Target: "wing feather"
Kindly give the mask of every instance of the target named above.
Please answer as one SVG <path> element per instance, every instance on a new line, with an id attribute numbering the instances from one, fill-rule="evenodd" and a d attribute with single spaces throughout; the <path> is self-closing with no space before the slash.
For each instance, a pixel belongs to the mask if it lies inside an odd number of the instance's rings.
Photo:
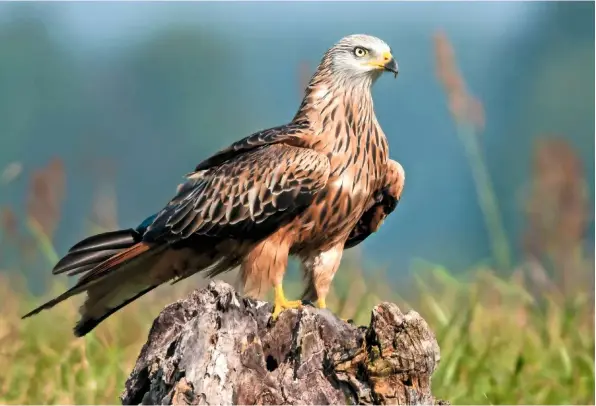
<path id="1" fill-rule="evenodd" d="M 242 153 L 262 146 L 282 143 L 288 145 L 300 147 L 308 147 L 308 132 L 310 128 L 309 123 L 305 121 L 294 121 L 294 122 L 280 126 L 267 129 L 257 132 L 234 143 L 203 161 L 196 166 L 195 171 L 199 171 L 211 168 L 219 165 Z"/>
<path id="2" fill-rule="evenodd" d="M 330 167 L 328 158 L 314 150 L 277 143 L 244 152 L 217 166 L 191 174 L 177 196 L 159 213 L 144 235 L 146 241 L 164 241 L 174 242 L 194 234 L 223 238 L 251 238 L 258 239 L 270 233 L 298 212 L 310 204 L 315 194 L 325 186 L 329 175 Z"/>
<path id="3" fill-rule="evenodd" d="M 369 206 L 351 232 L 344 246 L 344 249 L 349 249 L 359 244 L 379 229 L 385 218 L 393 212 L 400 201 L 405 182 L 405 173 L 401 164 L 393 160 L 389 160 L 387 164 L 385 176 L 385 186 L 376 194 L 375 199 L 371 201 Z"/>

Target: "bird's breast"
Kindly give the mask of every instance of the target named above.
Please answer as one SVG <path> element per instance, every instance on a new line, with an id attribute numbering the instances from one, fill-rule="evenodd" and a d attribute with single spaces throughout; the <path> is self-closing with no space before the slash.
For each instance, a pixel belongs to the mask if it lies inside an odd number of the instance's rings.
<path id="1" fill-rule="evenodd" d="M 369 193 L 378 186 L 379 181 L 383 178 L 388 156 L 388 148 L 385 136 L 377 125 L 363 126 L 358 132 L 358 127 L 354 128 L 341 125 L 335 128 L 333 140 L 325 143 L 326 148 L 325 152 L 330 162 L 330 184 L 349 184 L 354 194 Z"/>
<path id="2" fill-rule="evenodd" d="M 324 189 L 317 193 L 313 203 L 305 213 L 301 221 L 301 240 L 309 245 L 328 244 L 341 240 L 349 234 L 364 212 L 370 200 L 382 183 L 386 158 L 382 152 L 383 146 L 372 148 L 370 142 L 366 143 L 366 138 L 360 139 L 355 136 L 337 134 L 337 138 L 333 140 L 333 147 L 326 151 L 331 167 L 331 174 Z"/>

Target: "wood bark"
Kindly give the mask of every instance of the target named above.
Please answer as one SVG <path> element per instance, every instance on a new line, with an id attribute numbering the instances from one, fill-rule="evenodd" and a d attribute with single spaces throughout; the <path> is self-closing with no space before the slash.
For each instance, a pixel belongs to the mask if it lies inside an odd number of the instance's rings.
<path id="1" fill-rule="evenodd" d="M 241 297 L 229 284 L 214 280 L 204 289 L 194 291 L 186 298 L 167 306 L 156 319 L 121 396 L 122 404 L 206 404 L 213 405 L 246 404 L 448 404 L 434 398 L 431 393 L 431 376 L 440 360 L 439 346 L 426 322 L 414 311 L 403 314 L 394 303 L 382 303 L 372 308 L 371 321 L 369 327 L 358 327 L 339 319 L 329 311 L 308 306 L 283 312 L 275 323 L 271 319 L 272 304 Z"/>

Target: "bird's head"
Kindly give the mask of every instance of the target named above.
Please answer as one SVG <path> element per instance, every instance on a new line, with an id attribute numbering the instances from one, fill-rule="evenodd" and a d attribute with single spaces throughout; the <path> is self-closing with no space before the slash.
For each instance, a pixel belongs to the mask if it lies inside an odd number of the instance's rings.
<path id="1" fill-rule="evenodd" d="M 398 72 L 398 66 L 392 54 L 391 49 L 384 41 L 374 36 L 359 34 L 355 34 L 343 38 L 327 51 L 323 60 L 323 63 L 328 65 L 333 74 L 338 76 L 346 80 L 368 79 L 374 81 L 384 72 L 390 72 L 397 76 Z"/>

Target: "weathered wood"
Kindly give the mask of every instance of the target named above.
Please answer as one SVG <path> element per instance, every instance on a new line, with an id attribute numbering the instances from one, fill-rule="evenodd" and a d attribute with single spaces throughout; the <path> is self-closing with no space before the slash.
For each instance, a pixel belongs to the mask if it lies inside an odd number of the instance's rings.
<path id="1" fill-rule="evenodd" d="M 272 305 L 242 297 L 227 283 L 212 281 L 206 289 L 193 291 L 188 297 L 166 307 L 154 322 L 147 341 L 128 380 L 121 398 L 123 404 L 208 404 L 212 405 L 247 404 L 446 404 L 431 395 L 431 376 L 440 359 L 438 344 L 428 326 L 418 313 L 411 311 L 404 315 L 395 304 L 381 303 L 373 309 L 370 327 L 357 327 L 339 319 L 329 311 L 306 306 L 302 309 L 283 312 L 275 323 L 270 320 Z"/>

